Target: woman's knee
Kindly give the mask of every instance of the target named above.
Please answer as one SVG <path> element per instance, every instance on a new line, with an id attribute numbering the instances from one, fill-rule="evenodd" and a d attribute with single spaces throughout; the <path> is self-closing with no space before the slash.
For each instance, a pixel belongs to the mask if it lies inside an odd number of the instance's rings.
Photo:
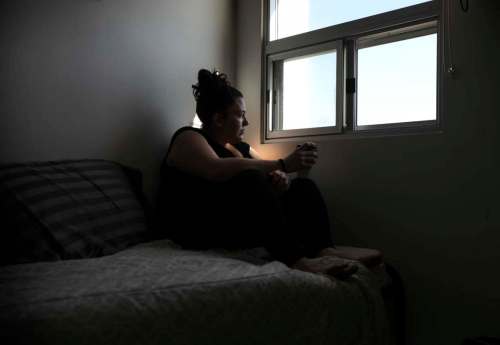
<path id="1" fill-rule="evenodd" d="M 308 178 L 304 178 L 300 177 L 292 180 L 290 184 L 290 188 L 292 189 L 309 192 L 319 192 L 319 188 L 318 187 L 314 181 Z"/>
<path id="2" fill-rule="evenodd" d="M 270 177 L 266 173 L 253 169 L 248 169 L 233 177 L 227 187 L 229 189 L 229 193 L 233 194 L 235 193 L 240 197 L 239 204 L 256 211 L 260 214 L 270 212 L 278 212 L 277 210 L 280 206 L 280 201 L 273 189 Z"/>
<path id="3" fill-rule="evenodd" d="M 293 208 L 299 207 L 296 205 L 297 203 L 303 205 L 303 203 L 306 199 L 308 205 L 315 205 L 314 208 L 324 208 L 326 207 L 324 199 L 322 194 L 315 182 L 310 179 L 304 178 L 297 178 L 292 181 L 289 190 L 287 191 L 285 201 Z"/>
<path id="4" fill-rule="evenodd" d="M 230 185 L 239 188 L 237 189 L 248 191 L 248 192 L 257 191 L 260 193 L 264 192 L 271 191 L 271 185 L 269 176 L 265 173 L 261 171 L 254 169 L 248 169 L 241 172 L 235 176 L 230 180 Z"/>

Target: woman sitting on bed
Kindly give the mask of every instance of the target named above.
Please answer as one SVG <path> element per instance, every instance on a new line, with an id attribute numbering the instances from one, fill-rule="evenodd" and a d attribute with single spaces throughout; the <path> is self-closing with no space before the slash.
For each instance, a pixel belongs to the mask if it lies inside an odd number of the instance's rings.
<path id="1" fill-rule="evenodd" d="M 246 107 L 242 93 L 230 85 L 225 75 L 203 69 L 198 72 L 198 83 L 192 87 L 196 103 L 196 111 L 202 123 L 202 128 L 183 127 L 174 134 L 162 165 L 159 204 L 162 237 L 167 237 L 186 248 L 197 249 L 222 248 L 230 249 L 260 247 L 265 247 L 274 258 L 295 269 L 339 277 L 347 277 L 356 271 L 357 267 L 351 262 L 338 259 L 331 238 L 327 211 L 320 193 L 313 181 L 306 178 L 295 178 L 291 183 L 287 174 L 309 169 L 316 163 L 318 156 L 316 145 L 307 142 L 280 160 L 263 160 L 243 139 L 245 128 L 249 124 L 246 118 Z"/>

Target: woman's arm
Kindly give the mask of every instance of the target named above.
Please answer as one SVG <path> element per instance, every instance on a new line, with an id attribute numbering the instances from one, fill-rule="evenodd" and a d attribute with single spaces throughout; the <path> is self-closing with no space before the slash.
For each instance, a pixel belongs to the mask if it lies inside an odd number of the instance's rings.
<path id="1" fill-rule="evenodd" d="M 188 173 L 213 181 L 224 181 L 247 169 L 256 169 L 266 173 L 279 169 L 281 165 L 278 160 L 262 160 L 242 158 L 219 158 L 202 135 L 194 131 L 184 131 L 175 139 L 167 160 L 168 164 Z"/>
<path id="2" fill-rule="evenodd" d="M 250 146 L 249 152 L 251 157 L 255 159 L 259 159 L 259 160 L 263 159 L 261 155 L 254 149 Z"/>
<path id="3" fill-rule="evenodd" d="M 299 172 L 303 170 L 308 170 L 315 164 L 318 157 L 318 149 L 316 144 L 312 142 L 308 142 L 297 146 L 295 150 L 285 158 L 283 160 L 283 164 L 280 164 L 280 171 L 287 173 L 295 172 Z M 255 149 L 250 146 L 249 151 L 250 156 L 254 159 L 263 159 L 260 155 Z"/>
<path id="4" fill-rule="evenodd" d="M 176 167 L 181 170 L 206 179 L 214 181 L 224 181 L 247 169 L 255 169 L 267 173 L 284 168 L 279 160 L 272 160 L 237 158 L 219 158 L 202 135 L 194 131 L 184 131 L 175 139 L 167 160 L 168 164 Z M 317 151 L 315 147 L 308 149 L 296 149 L 286 157 L 283 160 L 286 172 L 289 173 L 294 172 L 312 167 L 316 163 L 317 157 Z"/>

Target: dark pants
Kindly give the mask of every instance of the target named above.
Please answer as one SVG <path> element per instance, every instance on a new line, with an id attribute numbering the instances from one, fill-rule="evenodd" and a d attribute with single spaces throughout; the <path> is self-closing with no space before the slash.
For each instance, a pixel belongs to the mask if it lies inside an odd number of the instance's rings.
<path id="1" fill-rule="evenodd" d="M 168 236 L 184 247 L 195 249 L 222 248 L 232 249 L 258 247 L 265 247 L 273 257 L 287 264 L 291 264 L 303 256 L 312 257 L 321 249 L 333 245 L 330 233 L 329 220 L 325 203 L 317 187 L 311 179 L 297 178 L 292 181 L 289 190 L 280 196 L 273 190 L 269 176 L 257 170 L 246 170 L 224 183 L 215 183 L 192 198 L 192 213 L 184 215 L 183 226 Z"/>

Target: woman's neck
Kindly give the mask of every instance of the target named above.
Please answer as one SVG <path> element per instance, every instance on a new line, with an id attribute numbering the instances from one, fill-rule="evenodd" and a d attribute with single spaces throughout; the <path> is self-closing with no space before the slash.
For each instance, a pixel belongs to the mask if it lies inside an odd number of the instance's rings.
<path id="1" fill-rule="evenodd" d="M 227 142 L 223 136 L 219 133 L 208 127 L 209 128 L 202 127 L 202 129 L 207 135 L 209 137 L 220 145 L 224 147 Z"/>

